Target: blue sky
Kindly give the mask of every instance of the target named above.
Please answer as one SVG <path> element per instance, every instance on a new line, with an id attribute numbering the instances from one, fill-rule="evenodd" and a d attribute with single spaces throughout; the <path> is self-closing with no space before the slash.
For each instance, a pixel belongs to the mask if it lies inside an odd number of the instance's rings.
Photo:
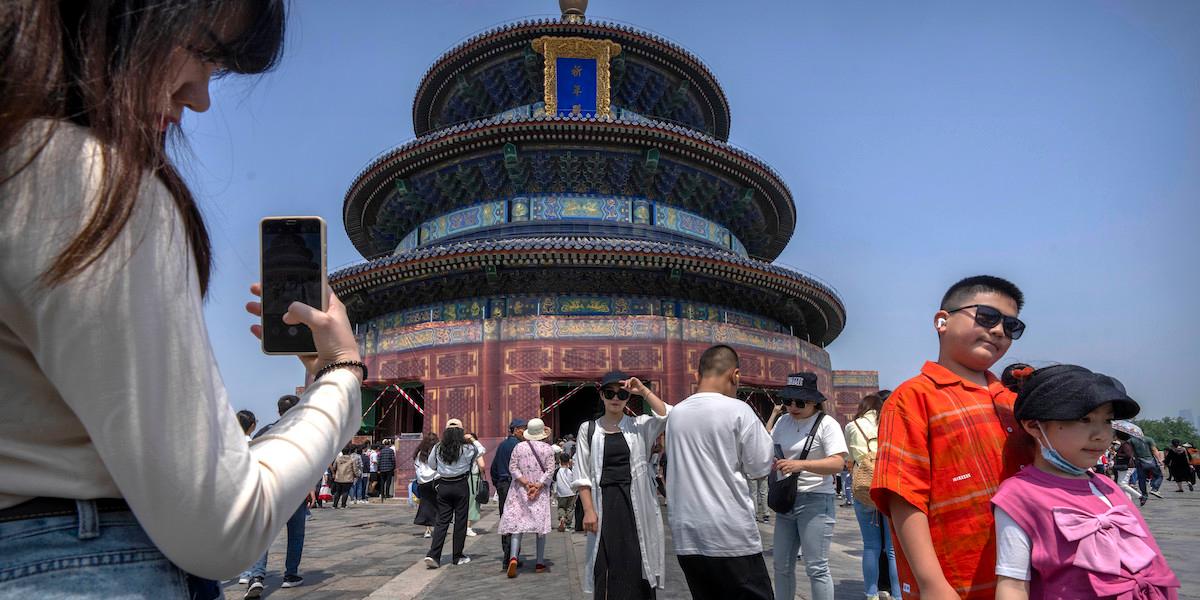
<path id="1" fill-rule="evenodd" d="M 1025 290 L 1027 333 L 1004 360 L 1072 362 L 1122 378 L 1148 417 L 1174 416 L 1184 407 L 1200 412 L 1194 381 L 1185 377 L 1200 361 L 1191 307 L 1200 294 L 1195 262 L 1200 252 L 1200 4 L 1189 0 L 1152 2 L 850 3 L 649 2 L 593 0 L 588 16 L 621 21 L 665 36 L 702 57 L 723 85 L 732 109 L 731 141 L 777 168 L 793 192 L 799 215 L 794 237 L 778 262 L 816 275 L 838 289 L 848 309 L 848 328 L 828 349 L 836 369 L 878 369 L 884 387 L 895 387 L 937 352 L 931 317 L 946 286 L 967 274 L 990 273 L 1010 278 Z M 293 2 L 287 51 L 279 70 L 257 79 L 231 78 L 214 83 L 212 110 L 183 118 L 191 147 L 180 153 L 183 170 L 199 196 L 217 248 L 217 271 L 205 314 L 232 405 L 253 410 L 265 421 L 274 414 L 274 400 L 301 382 L 302 369 L 293 358 L 262 356 L 242 307 L 257 276 L 257 221 L 268 214 L 320 214 L 330 223 L 330 268 L 361 260 L 344 233 L 340 212 L 346 187 L 373 156 L 412 138 L 412 98 L 420 79 L 435 57 L 472 34 L 514 19 L 558 14 L 553 1 Z"/>

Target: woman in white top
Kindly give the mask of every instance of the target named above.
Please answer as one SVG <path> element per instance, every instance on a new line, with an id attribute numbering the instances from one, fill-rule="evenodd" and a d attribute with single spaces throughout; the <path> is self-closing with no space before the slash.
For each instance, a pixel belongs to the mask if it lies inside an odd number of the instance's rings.
<path id="1" fill-rule="evenodd" d="M 465 440 L 462 422 L 458 419 L 453 418 L 448 420 L 440 442 L 430 452 L 427 463 L 436 472 L 435 489 L 437 494 L 438 516 L 432 536 L 431 547 L 424 560 L 427 567 L 433 569 L 440 567 L 445 539 L 452 519 L 454 524 L 452 547 L 452 562 L 457 565 L 470 563 L 470 558 L 463 553 L 466 535 L 469 488 L 468 479 L 478 456 L 478 450 Z"/>
<path id="2" fill-rule="evenodd" d="M 783 476 L 797 475 L 797 491 L 795 504 L 789 512 L 778 514 L 774 528 L 774 577 L 776 598 L 793 598 L 795 594 L 797 550 L 802 548 L 806 573 L 810 581 L 812 600 L 833 600 L 834 588 L 828 565 L 828 553 L 835 523 L 836 506 L 835 491 L 832 476 L 842 470 L 847 452 L 844 436 L 836 420 L 823 413 L 824 395 L 818 390 L 816 374 L 806 372 L 789 375 L 788 384 L 777 393 L 786 411 L 774 424 L 771 435 L 777 449 L 785 458 L 776 460 L 774 468 Z M 806 447 L 808 451 L 807 457 L 801 458 Z"/>
<path id="3" fill-rule="evenodd" d="M 866 598 L 872 600 L 889 597 L 879 591 L 880 554 L 886 553 L 888 562 L 891 595 L 898 598 L 900 594 L 900 586 L 887 518 L 872 505 L 857 500 L 854 506 L 863 542 L 862 568 Z M 863 398 L 853 420 L 844 428 L 851 461 L 858 462 L 869 454 L 876 452 L 878 445 L 878 415 L 884 401 L 891 392 L 883 391 L 878 394 L 872 394 Z M 847 496 L 851 493 L 847 488 Z"/>
<path id="4" fill-rule="evenodd" d="M 670 407 L 637 378 L 620 372 L 612 372 L 604 375 L 600 387 L 605 413 L 597 420 L 583 423 L 579 429 L 575 463 L 576 479 L 573 485 L 584 510 L 583 526 L 587 533 L 587 562 L 582 584 L 585 593 L 594 593 L 597 598 L 654 598 L 657 589 L 665 589 L 664 540 L 660 507 L 654 491 L 648 460 L 653 443 L 665 429 Z M 650 413 L 635 417 L 627 416 L 624 411 L 629 398 L 643 397 L 650 406 Z"/>
<path id="5" fill-rule="evenodd" d="M 176 135 L 185 109 L 202 112 L 209 107 L 208 82 L 214 72 L 258 73 L 270 69 L 281 52 L 284 24 L 283 3 L 275 0 L 167 0 L 136 4 L 98 0 L 86 3 L 6 1 L 0 19 L 0 247 L 0 441 L 0 565 L 22 567 L 0 579 L 0 597 L 188 598 L 190 573 L 209 579 L 231 578 L 260 557 L 333 458 L 359 427 L 361 367 L 327 369 L 270 432 L 248 443 L 227 398 L 203 321 L 203 298 L 209 284 L 211 246 L 199 209 L 163 146 L 167 137 Z M 303 359 L 311 377 L 335 363 L 360 359 L 343 306 L 331 293 L 328 312 L 293 303 L 285 319 L 313 330 L 319 354 Z M 259 303 L 246 307 L 260 315 Z"/>

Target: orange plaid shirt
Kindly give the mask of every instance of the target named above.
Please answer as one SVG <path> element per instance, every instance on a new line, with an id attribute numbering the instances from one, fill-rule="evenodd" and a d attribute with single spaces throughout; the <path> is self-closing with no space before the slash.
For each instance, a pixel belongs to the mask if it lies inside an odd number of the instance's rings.
<path id="1" fill-rule="evenodd" d="M 871 492 L 874 502 L 887 515 L 889 495 L 893 493 L 927 514 L 934 547 L 945 577 L 964 599 L 989 599 L 995 596 L 996 537 L 990 500 L 1002 480 L 1015 473 L 1021 465 L 1032 463 L 1032 439 L 1020 429 L 1013 415 L 1014 394 L 989 373 L 987 389 L 967 381 L 935 362 L 926 362 L 919 375 L 901 384 L 884 404 L 880 417 L 878 457 Z M 906 599 L 920 597 L 916 582 L 898 541 L 894 544 L 903 595 Z"/>

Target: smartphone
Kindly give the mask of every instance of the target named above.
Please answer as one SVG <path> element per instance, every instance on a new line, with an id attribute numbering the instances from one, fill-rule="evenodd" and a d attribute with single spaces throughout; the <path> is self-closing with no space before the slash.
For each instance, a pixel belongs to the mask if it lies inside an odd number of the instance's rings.
<path id="1" fill-rule="evenodd" d="M 321 218 L 313 216 L 267 217 L 260 221 L 260 242 L 262 301 L 262 345 L 264 353 L 289 355 L 314 354 L 316 349 L 311 330 L 305 325 L 284 323 L 283 318 L 292 302 L 300 302 L 322 310 L 327 310 L 326 222 Z"/>

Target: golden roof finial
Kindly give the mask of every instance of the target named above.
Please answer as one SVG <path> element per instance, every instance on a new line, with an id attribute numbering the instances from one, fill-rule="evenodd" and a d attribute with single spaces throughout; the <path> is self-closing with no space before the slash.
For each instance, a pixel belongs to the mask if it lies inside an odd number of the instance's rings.
<path id="1" fill-rule="evenodd" d="M 585 20 L 585 14 L 589 0 L 559 0 L 559 4 L 562 15 L 562 22 L 567 23 L 583 23 Z"/>

